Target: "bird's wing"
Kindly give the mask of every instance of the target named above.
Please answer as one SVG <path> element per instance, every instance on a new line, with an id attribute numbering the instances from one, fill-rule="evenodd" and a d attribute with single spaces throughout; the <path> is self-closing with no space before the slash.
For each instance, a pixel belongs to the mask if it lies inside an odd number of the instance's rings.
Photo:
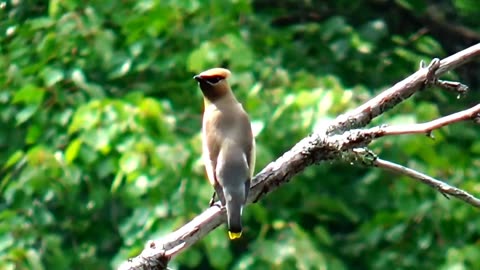
<path id="1" fill-rule="evenodd" d="M 217 120 L 218 116 L 216 116 L 217 112 L 206 107 L 204 114 L 203 120 L 202 137 L 203 159 L 209 181 L 212 186 L 216 186 L 218 182 L 216 178 L 215 171 L 217 160 L 218 155 L 220 150 L 221 142 L 219 141 L 219 137 L 215 129 L 215 123 Z M 206 135 L 209 134 L 209 136 Z"/>
<path id="2" fill-rule="evenodd" d="M 249 177 L 252 177 L 255 165 L 255 142 L 249 118 L 247 114 L 241 107 L 242 113 L 238 114 L 238 119 L 240 126 L 239 134 L 243 134 L 239 138 L 241 141 L 240 145 L 242 145 L 243 151 L 247 160 L 247 163 L 249 167 Z"/>
<path id="3" fill-rule="evenodd" d="M 255 144 L 251 127 L 250 121 L 247 114 L 242 108 L 240 104 L 237 104 L 239 111 L 233 114 L 228 113 L 226 114 L 212 106 L 205 109 L 202 134 L 203 152 L 203 157 L 208 177 L 212 185 L 215 186 L 218 182 L 216 175 L 217 160 L 223 143 L 227 138 L 237 142 L 241 149 L 246 159 L 249 168 L 249 178 L 253 174 L 255 159 Z M 218 127 L 226 124 L 227 123 L 234 123 L 234 128 L 223 132 Z"/>

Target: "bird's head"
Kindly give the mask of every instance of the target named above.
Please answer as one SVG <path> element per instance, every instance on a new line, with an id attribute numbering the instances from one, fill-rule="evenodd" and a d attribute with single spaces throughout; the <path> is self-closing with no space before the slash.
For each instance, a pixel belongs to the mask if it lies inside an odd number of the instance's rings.
<path id="1" fill-rule="evenodd" d="M 228 69 L 220 68 L 214 68 L 204 71 L 197 75 L 193 77 L 198 82 L 204 96 L 207 99 L 211 102 L 213 102 L 229 93 L 231 90 L 227 80 L 230 77 L 231 73 Z"/>

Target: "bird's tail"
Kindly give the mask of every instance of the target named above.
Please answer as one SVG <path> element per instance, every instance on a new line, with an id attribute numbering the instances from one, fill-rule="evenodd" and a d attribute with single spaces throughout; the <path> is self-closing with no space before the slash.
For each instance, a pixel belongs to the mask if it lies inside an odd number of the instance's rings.
<path id="1" fill-rule="evenodd" d="M 227 147 L 225 151 L 226 152 L 220 151 L 224 158 L 224 162 L 217 165 L 217 177 L 222 188 L 226 207 L 229 238 L 233 240 L 241 237 L 242 231 L 242 224 L 241 219 L 243 207 L 246 201 L 250 182 L 249 175 L 249 169 L 245 155 L 240 153 L 242 153 L 241 149 L 231 148 Z"/>
<path id="2" fill-rule="evenodd" d="M 242 233 L 242 223 L 241 218 L 242 216 L 243 206 L 245 202 L 245 194 L 243 186 L 242 188 L 233 192 L 229 190 L 224 189 L 224 193 L 226 200 L 227 219 L 228 229 L 228 235 L 231 240 L 236 239 L 241 237 Z"/>

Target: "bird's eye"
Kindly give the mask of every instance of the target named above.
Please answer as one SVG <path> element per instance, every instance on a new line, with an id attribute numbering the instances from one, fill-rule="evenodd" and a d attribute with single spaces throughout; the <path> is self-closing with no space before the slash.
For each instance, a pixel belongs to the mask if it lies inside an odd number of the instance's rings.
<path id="1" fill-rule="evenodd" d="M 222 81 L 222 77 L 211 77 L 205 80 L 211 84 L 215 84 L 219 82 L 221 79 Z"/>

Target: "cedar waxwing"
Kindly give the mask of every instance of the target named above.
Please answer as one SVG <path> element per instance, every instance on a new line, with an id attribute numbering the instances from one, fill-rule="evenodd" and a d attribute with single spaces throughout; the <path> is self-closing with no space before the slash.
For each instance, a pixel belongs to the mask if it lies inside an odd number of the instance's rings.
<path id="1" fill-rule="evenodd" d="M 240 238 L 242 233 L 241 214 L 246 201 L 254 168 L 255 158 L 255 143 L 249 118 L 242 106 L 236 99 L 226 79 L 231 75 L 229 70 L 221 68 L 212 68 L 193 77 L 198 82 L 204 97 L 205 112 L 203 116 L 202 133 L 203 157 L 208 178 L 221 202 L 226 207 L 229 239 Z"/>

